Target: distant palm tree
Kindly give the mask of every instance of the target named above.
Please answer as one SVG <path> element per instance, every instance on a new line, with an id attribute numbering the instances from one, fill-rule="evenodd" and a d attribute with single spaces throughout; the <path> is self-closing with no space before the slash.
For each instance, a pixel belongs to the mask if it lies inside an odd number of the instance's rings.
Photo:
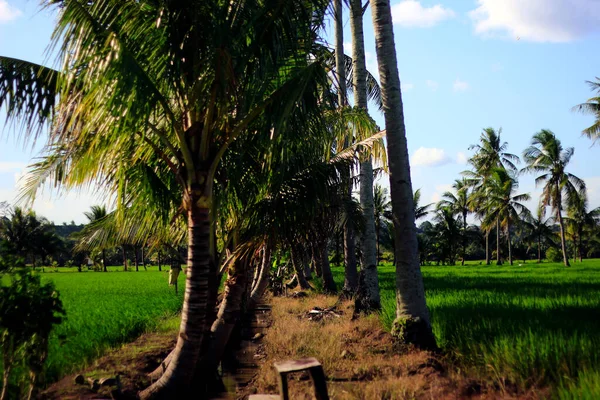
<path id="1" fill-rule="evenodd" d="M 592 91 L 597 92 L 597 95 L 587 100 L 587 102 L 577 105 L 573 109 L 574 111 L 578 111 L 584 114 L 588 114 L 594 116 L 595 120 L 593 124 L 582 131 L 582 134 L 593 140 L 594 142 L 600 138 L 600 78 L 596 77 L 596 81 L 586 81 Z"/>
<path id="2" fill-rule="evenodd" d="M 586 190 L 584 190 L 577 193 L 577 195 L 573 197 L 567 207 L 568 217 L 566 223 L 571 228 L 573 235 L 573 244 L 575 251 L 574 261 L 579 257 L 579 261 L 582 262 L 583 256 L 582 241 L 586 230 L 593 230 L 600 219 L 600 207 L 588 211 L 588 202 Z"/>
<path id="3" fill-rule="evenodd" d="M 417 221 L 427 216 L 431 211 L 428 209 L 433 206 L 433 202 L 422 206 L 420 205 L 421 195 L 420 189 L 418 189 L 414 192 L 413 197 L 413 201 L 415 216 L 415 221 Z"/>
<path id="4" fill-rule="evenodd" d="M 389 199 L 388 192 L 387 188 L 385 188 L 378 184 L 376 184 L 374 190 L 374 206 L 375 224 L 376 230 L 377 252 L 377 257 L 380 261 L 380 232 L 381 228 L 386 221 L 389 221 L 389 217 L 391 216 L 391 203 Z"/>
<path id="5" fill-rule="evenodd" d="M 107 216 L 107 212 L 105 206 L 95 205 L 94 204 L 88 212 L 84 212 L 84 214 L 90 223 L 91 223 L 103 220 Z M 106 249 L 103 245 L 99 250 L 101 251 L 102 264 L 103 268 L 103 272 L 107 272 L 106 257 Z"/>
<path id="6" fill-rule="evenodd" d="M 444 193 L 442 196 L 442 200 L 438 203 L 438 207 L 448 207 L 454 214 L 462 217 L 463 232 L 462 233 L 462 258 L 461 265 L 464 265 L 465 261 L 466 251 L 467 230 L 468 226 L 467 221 L 467 217 L 470 212 L 470 195 L 469 191 L 470 187 L 469 182 L 464 178 L 460 180 L 456 180 L 453 185 L 454 193 L 449 191 Z"/>
<path id="7" fill-rule="evenodd" d="M 511 237 L 511 229 L 516 223 L 529 214 L 529 210 L 522 202 L 530 200 L 530 194 L 515 194 L 515 190 L 519 187 L 516 179 L 510 172 L 503 168 L 496 168 L 491 174 L 487 184 L 489 189 L 487 192 L 488 197 L 484 224 L 489 225 L 495 221 L 498 227 L 504 227 L 507 241 L 509 264 L 513 265 Z"/>
<path id="8" fill-rule="evenodd" d="M 524 227 L 526 232 L 523 238 L 523 242 L 530 242 L 534 241 L 537 243 L 538 263 L 541 263 L 542 258 L 543 246 L 546 243 L 554 245 L 554 240 L 555 234 L 552 228 L 554 222 L 552 217 L 545 218 L 546 210 L 546 206 L 540 203 L 535 216 L 531 215 L 531 214 L 523 220 Z"/>
<path id="9" fill-rule="evenodd" d="M 571 147 L 564 149 L 559 139 L 557 139 L 554 133 L 548 130 L 542 130 L 534 135 L 531 142 L 531 146 L 524 151 L 523 156 L 528 165 L 521 171 L 529 173 L 539 173 L 535 180 L 536 185 L 544 184 L 542 199 L 542 204 L 553 208 L 560 227 L 561 244 L 564 266 L 570 266 L 566 251 L 565 228 L 562 214 L 563 208 L 563 196 L 567 197 L 567 203 L 571 203 L 578 192 L 585 189 L 585 182 L 571 173 L 566 172 L 566 168 L 574 153 L 574 148 Z"/>
<path id="10" fill-rule="evenodd" d="M 508 146 L 508 142 L 502 142 L 501 139 L 502 128 L 497 131 L 490 127 L 484 129 L 480 137 L 480 143 L 469 146 L 469 150 L 476 150 L 475 155 L 470 159 L 470 163 L 474 166 L 475 170 L 485 177 L 492 169 L 502 166 L 511 170 L 516 170 L 517 168 L 515 164 L 519 162 L 519 157 L 513 154 L 506 152 Z"/>

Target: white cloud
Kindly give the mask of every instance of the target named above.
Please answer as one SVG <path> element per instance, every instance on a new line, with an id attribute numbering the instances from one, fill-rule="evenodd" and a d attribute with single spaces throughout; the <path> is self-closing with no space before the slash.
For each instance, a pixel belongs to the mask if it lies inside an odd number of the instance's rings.
<path id="1" fill-rule="evenodd" d="M 414 84 L 410 83 L 401 83 L 401 87 L 402 91 L 408 91 L 414 89 Z"/>
<path id="2" fill-rule="evenodd" d="M 20 170 L 26 167 L 26 164 L 21 162 L 0 162 L 0 173 L 12 172 L 16 170 Z"/>
<path id="3" fill-rule="evenodd" d="M 568 42 L 595 32 L 600 32 L 600 1 L 594 0 L 478 0 L 478 7 L 469 13 L 475 24 L 475 33 L 485 35 L 500 35 L 512 38 L 514 40 L 524 40 L 536 42 Z"/>
<path id="4" fill-rule="evenodd" d="M 438 89 L 439 85 L 436 81 L 430 80 L 426 80 L 426 86 L 432 90 L 432 91 L 436 91 Z"/>
<path id="5" fill-rule="evenodd" d="M 468 159 L 467 155 L 463 152 L 458 152 L 456 158 L 456 162 L 461 165 L 463 165 L 467 164 L 468 160 Z"/>
<path id="6" fill-rule="evenodd" d="M 442 198 L 442 196 L 445 192 L 452 191 L 452 185 L 448 184 L 445 184 L 441 185 L 436 185 L 435 189 L 435 193 L 431 196 L 431 202 L 435 203 L 439 202 Z"/>
<path id="7" fill-rule="evenodd" d="M 455 17 L 455 12 L 438 4 L 431 7 L 423 7 L 419 1 L 415 0 L 405 0 L 397 4 L 396 4 L 391 7 L 393 23 L 396 24 L 407 27 L 431 27 L 442 21 Z"/>
<path id="8" fill-rule="evenodd" d="M 15 7 L 10 5 L 6 0 L 0 0 L 0 23 L 4 23 L 9 22 L 19 17 L 23 13 Z"/>
<path id="9" fill-rule="evenodd" d="M 583 178 L 586 184 L 589 205 L 589 209 L 593 209 L 600 206 L 600 176 L 596 177 Z"/>
<path id="10" fill-rule="evenodd" d="M 453 86 L 453 90 L 456 92 L 463 92 L 470 88 L 468 83 L 457 78 L 454 82 Z"/>
<path id="11" fill-rule="evenodd" d="M 413 154 L 411 158 L 411 164 L 414 166 L 421 166 L 434 167 L 443 165 L 448 163 L 452 161 L 446 154 L 443 149 L 435 148 L 431 148 L 419 147 Z"/>

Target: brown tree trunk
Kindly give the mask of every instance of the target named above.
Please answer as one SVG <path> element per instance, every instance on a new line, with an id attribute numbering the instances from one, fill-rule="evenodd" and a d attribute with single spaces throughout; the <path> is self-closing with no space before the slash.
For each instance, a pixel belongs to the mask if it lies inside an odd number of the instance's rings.
<path id="1" fill-rule="evenodd" d="M 188 254 L 186 280 L 184 300 L 181 316 L 181 324 L 177 342 L 172 359 L 160 379 L 139 394 L 140 399 L 166 399 L 185 398 L 190 395 L 189 391 L 200 354 L 205 331 L 207 327 L 208 303 L 211 292 L 209 285 L 211 281 L 210 250 L 210 221 L 209 208 L 199 208 L 197 201 L 192 201 L 188 212 Z"/>
<path id="2" fill-rule="evenodd" d="M 268 240 L 263 249 L 262 261 L 260 266 L 260 270 L 256 284 L 251 291 L 249 305 L 250 310 L 255 307 L 255 306 L 260 300 L 264 294 L 268 286 L 272 263 L 271 252 L 272 254 L 272 243 Z"/>
<path id="3" fill-rule="evenodd" d="M 541 263 L 541 236 L 538 236 L 538 263 Z"/>
<path id="4" fill-rule="evenodd" d="M 501 257 L 500 242 L 500 228 L 499 219 L 497 219 L 496 226 L 496 252 L 497 254 L 496 265 L 502 265 Z"/>
<path id="5" fill-rule="evenodd" d="M 139 272 L 139 265 L 138 250 L 137 246 L 135 246 L 133 247 L 134 255 L 134 259 L 135 271 L 138 272 Z"/>
<path id="6" fill-rule="evenodd" d="M 509 264 L 512 266 L 513 264 L 512 252 L 511 239 L 510 226 L 510 222 L 507 222 L 507 227 L 506 231 L 508 247 Z"/>
<path id="7" fill-rule="evenodd" d="M 141 257 L 142 265 L 145 271 L 147 271 L 147 269 L 145 259 L 145 255 L 144 246 L 142 246 L 141 249 Z"/>
<path id="8" fill-rule="evenodd" d="M 463 211 L 463 221 L 464 225 L 463 228 L 462 249 L 462 260 L 461 265 L 464 266 L 465 264 L 466 253 L 467 239 L 467 213 Z"/>
<path id="9" fill-rule="evenodd" d="M 122 270 L 126 272 L 128 270 L 127 259 L 127 255 L 126 246 L 124 245 L 122 245 L 122 249 L 123 263 L 124 269 Z"/>
<path id="10" fill-rule="evenodd" d="M 387 136 L 387 148 L 393 221 L 395 229 L 396 257 L 397 316 L 394 325 L 395 336 L 404 343 L 411 343 L 424 348 L 435 348 L 436 344 L 429 318 L 419 260 L 412 187 L 400 82 L 397 64 L 391 9 L 389 0 L 370 0 L 375 35 L 377 59 L 378 63 Z"/>
<path id="11" fill-rule="evenodd" d="M 490 230 L 487 230 L 485 235 L 486 245 L 486 265 L 490 265 L 490 247 L 489 240 Z"/>
<path id="12" fill-rule="evenodd" d="M 330 267 L 329 258 L 327 248 L 327 241 L 325 241 L 320 243 L 315 250 L 316 254 L 316 260 L 319 265 L 322 272 L 323 286 L 325 292 L 330 293 L 336 293 L 337 289 Z"/>
<path id="13" fill-rule="evenodd" d="M 292 262 L 294 268 L 296 272 L 296 276 L 301 289 L 306 290 L 312 289 L 306 278 L 304 274 L 305 269 L 302 262 L 301 257 L 297 254 L 297 250 L 293 249 L 290 250 Z"/>
<path id="14" fill-rule="evenodd" d="M 560 229 L 561 243 L 561 247 L 563 255 L 563 262 L 566 267 L 571 267 L 567 255 L 566 248 L 566 244 L 564 228 L 564 224 L 562 214 L 562 200 L 560 196 L 556 200 L 556 206 L 555 204 L 557 216 L 559 223 Z M 557 186 L 557 190 L 561 190 Z"/>
<path id="15" fill-rule="evenodd" d="M 102 253 L 102 260 L 103 268 L 103 272 L 107 272 L 106 257 L 105 251 L 103 248 Z"/>
<path id="16" fill-rule="evenodd" d="M 362 240 L 361 274 L 359 278 L 359 290 L 357 296 L 357 303 L 361 312 L 367 312 L 381 308 L 379 289 L 377 263 L 378 265 L 378 249 L 374 210 L 373 177 L 373 169 L 371 156 L 363 154 L 363 159 L 360 165 L 360 201 L 363 211 L 365 225 Z M 353 79 L 355 106 L 367 112 L 368 106 L 366 77 L 367 76 L 364 43 L 363 20 L 363 12 L 362 0 L 350 0 L 350 19 L 352 35 Z"/>
<path id="17" fill-rule="evenodd" d="M 161 263 L 161 252 L 159 249 L 157 256 L 158 268 L 159 272 L 163 271 L 162 270 Z"/>

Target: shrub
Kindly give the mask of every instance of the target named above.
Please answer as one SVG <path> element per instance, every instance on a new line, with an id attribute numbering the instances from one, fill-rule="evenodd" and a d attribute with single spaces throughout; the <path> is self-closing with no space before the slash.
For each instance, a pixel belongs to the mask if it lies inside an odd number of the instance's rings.
<path id="1" fill-rule="evenodd" d="M 546 259 L 550 262 L 562 262 L 563 260 L 562 252 L 557 249 L 553 247 L 551 247 L 546 250 Z"/>

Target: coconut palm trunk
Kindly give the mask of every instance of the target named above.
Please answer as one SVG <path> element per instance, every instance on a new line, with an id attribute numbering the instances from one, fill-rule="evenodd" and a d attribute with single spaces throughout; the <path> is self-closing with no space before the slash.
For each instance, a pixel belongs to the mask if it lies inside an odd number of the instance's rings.
<path id="1" fill-rule="evenodd" d="M 296 273 L 296 277 L 299 285 L 302 290 L 308 290 L 312 288 L 308 282 L 304 273 L 304 268 L 303 261 L 298 253 L 297 249 L 290 249 L 291 256 L 291 260 Z"/>
<path id="2" fill-rule="evenodd" d="M 463 211 L 463 224 L 464 224 L 463 228 L 462 249 L 462 258 L 461 265 L 464 266 L 465 264 L 466 253 L 467 241 L 467 213 Z"/>
<path id="3" fill-rule="evenodd" d="M 363 211 L 365 226 L 362 236 L 361 261 L 361 276 L 359 280 L 360 292 L 358 296 L 362 311 L 376 310 L 381 308 L 378 279 L 377 262 L 377 240 L 375 226 L 373 183 L 373 167 L 370 155 L 364 156 L 360 164 L 360 201 Z M 355 106 L 366 111 L 368 107 L 367 88 L 367 76 L 364 43 L 363 20 L 364 11 L 361 0 L 350 0 L 350 17 L 352 36 L 353 79 Z"/>
<path id="4" fill-rule="evenodd" d="M 506 234 L 507 238 L 508 250 L 509 263 L 512 267 L 513 263 L 512 251 L 511 240 L 510 225 L 510 221 L 507 221 Z"/>
<path id="5" fill-rule="evenodd" d="M 124 265 L 123 271 L 128 271 L 127 253 L 126 247 L 127 246 L 123 244 L 122 247 L 123 267 Z"/>
<path id="6" fill-rule="evenodd" d="M 102 252 L 102 256 L 103 272 L 107 272 L 106 256 L 106 252 L 103 248 Z"/>
<path id="7" fill-rule="evenodd" d="M 560 193 L 556 199 L 555 206 L 557 217 L 559 223 L 561 240 L 561 246 L 563 257 L 563 262 L 566 267 L 570 267 L 570 263 L 568 259 L 566 248 L 565 231 L 564 227 L 564 223 L 562 215 L 562 206 L 561 208 L 562 200 Z M 560 190 L 557 184 L 557 191 Z"/>
<path id="8" fill-rule="evenodd" d="M 486 265 L 490 265 L 490 245 L 489 241 L 490 229 L 486 230 L 485 238 L 486 242 Z"/>
<path id="9" fill-rule="evenodd" d="M 204 208 L 197 205 L 200 199 L 193 199 L 190 203 L 187 213 L 188 221 L 188 253 L 185 294 L 181 316 L 181 323 L 177 343 L 170 362 L 160 379 L 147 389 L 139 393 L 140 399 L 162 399 L 185 398 L 189 396 L 188 390 L 192 382 L 200 354 L 202 342 L 207 325 L 207 316 L 209 292 L 210 270 L 210 222 L 209 207 Z"/>
<path id="10" fill-rule="evenodd" d="M 272 248 L 273 246 L 269 240 L 263 249 L 262 260 L 258 277 L 256 284 L 251 290 L 249 308 L 253 308 L 260 300 L 264 294 L 265 291 L 268 286 L 272 262 L 271 259 Z"/>
<path id="11" fill-rule="evenodd" d="M 501 257 L 500 238 L 500 223 L 498 218 L 496 221 L 496 265 L 502 265 Z"/>
<path id="12" fill-rule="evenodd" d="M 428 312 L 419 260 L 412 187 L 400 83 L 397 63 L 390 4 L 389 0 L 371 0 L 371 5 L 378 63 L 387 136 L 387 148 L 390 177 L 390 187 L 393 219 L 396 245 L 395 254 L 396 263 L 397 315 L 394 325 L 396 337 L 403 342 L 412 343 L 421 347 L 436 347 L 435 338 L 432 331 Z"/>
<path id="13" fill-rule="evenodd" d="M 541 245 L 542 247 L 541 239 L 541 235 L 538 235 L 538 263 L 541 263 Z"/>
<path id="14" fill-rule="evenodd" d="M 335 32 L 336 71 L 339 88 L 338 95 L 338 102 L 340 107 L 345 107 L 347 104 L 347 96 L 345 64 L 343 45 L 344 38 L 343 31 L 343 11 L 342 0 L 334 0 Z M 353 297 L 358 285 L 358 278 L 354 232 L 351 223 L 346 223 L 344 227 L 344 255 L 345 277 L 343 289 L 343 296 L 348 297 Z M 351 168 L 348 171 L 348 183 L 347 198 L 350 202 L 352 198 L 353 183 L 351 176 Z M 347 139 L 344 144 L 345 149 L 350 144 Z"/>

